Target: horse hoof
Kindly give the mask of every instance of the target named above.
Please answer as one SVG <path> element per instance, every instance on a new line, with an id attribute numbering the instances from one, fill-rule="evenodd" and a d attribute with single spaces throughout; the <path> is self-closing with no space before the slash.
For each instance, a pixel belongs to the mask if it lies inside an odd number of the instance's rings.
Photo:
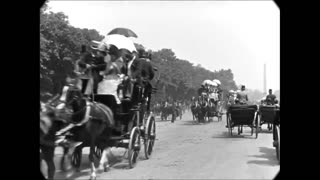
<path id="1" fill-rule="evenodd" d="M 90 179 L 88 180 L 96 180 L 96 176 L 90 176 Z"/>
<path id="2" fill-rule="evenodd" d="M 69 171 L 66 176 L 68 178 L 69 178 L 75 173 L 73 171 Z"/>
<path id="3" fill-rule="evenodd" d="M 107 165 L 104 169 L 104 172 L 108 172 L 110 169 L 109 165 L 108 167 Z"/>

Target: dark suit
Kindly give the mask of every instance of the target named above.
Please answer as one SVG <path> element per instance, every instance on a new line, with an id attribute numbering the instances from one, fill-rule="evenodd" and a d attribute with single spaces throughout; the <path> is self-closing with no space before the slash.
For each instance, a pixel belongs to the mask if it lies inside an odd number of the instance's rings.
<path id="1" fill-rule="evenodd" d="M 244 91 L 240 91 L 242 92 L 237 93 L 237 99 L 238 99 L 240 104 L 247 104 L 248 98 L 247 93 Z"/>
<path id="2" fill-rule="evenodd" d="M 151 81 L 154 77 L 155 74 L 152 66 L 151 62 L 146 59 L 140 58 L 135 58 L 132 63 L 130 69 L 130 73 L 131 71 L 130 77 L 137 80 L 135 84 L 134 85 L 132 95 L 132 99 L 135 103 L 135 101 L 140 101 L 139 97 L 141 96 L 139 91 L 138 90 L 138 86 L 142 87 L 146 87 L 145 88 L 144 94 L 143 92 L 144 97 L 148 97 L 150 100 L 152 89 L 152 87 L 149 81 Z"/>
<path id="3" fill-rule="evenodd" d="M 139 80 L 143 81 L 147 80 L 148 81 L 152 80 L 155 74 L 152 66 L 151 62 L 146 59 L 142 58 L 136 58 L 133 62 L 130 68 L 132 75 L 131 73 L 132 78 L 136 78 L 139 82 Z"/>
<path id="4" fill-rule="evenodd" d="M 276 96 L 273 94 L 269 94 L 269 96 L 268 94 L 266 98 L 267 104 L 269 104 L 274 105 L 276 102 Z"/>
<path id="5" fill-rule="evenodd" d="M 200 87 L 198 90 L 198 96 L 201 96 L 203 92 L 206 93 L 208 93 L 208 89 L 204 87 Z"/>
<path id="6" fill-rule="evenodd" d="M 96 66 L 92 68 L 92 74 L 94 82 L 93 89 L 93 90 L 96 95 L 97 91 L 97 88 L 98 84 L 102 79 L 103 77 L 100 75 L 99 74 L 100 71 L 104 71 L 106 67 L 106 63 L 104 61 L 104 57 L 93 57 L 91 53 L 85 53 L 81 58 L 81 59 L 78 63 L 79 67 L 84 68 L 86 68 L 86 65 L 92 65 Z"/>

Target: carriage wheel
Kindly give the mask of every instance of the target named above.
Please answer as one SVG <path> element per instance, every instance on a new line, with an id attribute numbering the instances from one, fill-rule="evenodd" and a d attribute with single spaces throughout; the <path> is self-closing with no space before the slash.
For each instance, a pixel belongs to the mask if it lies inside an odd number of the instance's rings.
<path id="1" fill-rule="evenodd" d="M 280 128 L 277 124 L 275 127 L 276 133 L 275 131 L 276 135 L 276 143 L 277 141 L 276 146 L 276 150 L 277 158 L 279 161 L 280 163 Z"/>
<path id="2" fill-rule="evenodd" d="M 131 132 L 130 137 L 128 150 L 129 166 L 131 168 L 133 168 L 136 164 L 140 149 L 140 133 L 138 127 L 134 127 Z"/>
<path id="3" fill-rule="evenodd" d="M 260 121 L 260 117 L 259 119 L 257 115 L 256 120 L 256 138 L 258 138 L 259 129 Z"/>
<path id="4" fill-rule="evenodd" d="M 230 115 L 227 115 L 228 126 L 229 132 L 231 136 L 233 135 L 232 132 L 231 122 L 231 118 Z"/>
<path id="5" fill-rule="evenodd" d="M 250 126 L 251 128 L 251 136 L 253 136 L 254 130 L 254 126 Z"/>
<path id="6" fill-rule="evenodd" d="M 155 120 L 153 116 L 150 118 L 149 118 L 146 124 L 146 137 L 144 142 L 145 150 L 145 155 L 146 159 L 150 159 L 149 158 L 152 152 L 155 140 L 156 134 L 156 129 Z"/>
<path id="7" fill-rule="evenodd" d="M 174 123 L 174 120 L 175 122 L 176 117 L 175 113 L 173 113 L 172 116 L 171 122 Z"/>
<path id="8" fill-rule="evenodd" d="M 95 156 L 99 159 L 100 159 L 103 151 L 102 149 L 96 146 L 95 149 Z"/>
<path id="9" fill-rule="evenodd" d="M 76 168 L 76 169 L 80 168 L 81 161 L 82 155 L 82 148 L 79 148 L 77 147 L 72 154 L 71 158 L 71 162 L 72 166 Z"/>

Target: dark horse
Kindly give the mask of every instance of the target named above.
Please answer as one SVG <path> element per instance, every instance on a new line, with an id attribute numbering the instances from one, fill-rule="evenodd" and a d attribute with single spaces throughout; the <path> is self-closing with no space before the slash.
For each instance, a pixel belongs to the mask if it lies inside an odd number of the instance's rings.
<path id="1" fill-rule="evenodd" d="M 80 146 L 76 147 L 76 150 L 88 146 L 90 147 L 89 159 L 91 163 L 91 172 L 90 179 L 96 179 L 96 171 L 94 163 L 94 157 L 95 147 L 98 147 L 103 150 L 99 166 L 99 170 L 103 169 L 106 171 L 108 170 L 109 166 L 108 160 L 106 156 L 108 151 L 110 151 L 110 139 L 111 133 L 114 127 L 114 122 L 113 113 L 110 108 L 103 104 L 95 102 L 89 102 L 89 100 L 83 97 L 81 91 L 71 86 L 65 86 L 63 94 L 61 98 L 64 103 L 61 109 L 64 109 L 64 113 L 68 111 L 72 111 L 70 118 L 67 120 L 72 124 L 66 128 L 58 132 L 59 135 L 66 134 L 64 133 L 69 132 L 74 135 L 71 137 L 71 141 L 83 142 Z M 68 154 L 68 150 L 65 150 L 62 160 L 63 162 L 66 155 L 70 158 Z"/>
<path id="2" fill-rule="evenodd" d="M 175 108 L 174 106 L 175 112 L 175 117 L 180 117 L 180 121 L 182 118 L 182 108 L 181 104 L 180 104 L 177 102 L 173 103 L 175 104 Z"/>
<path id="3" fill-rule="evenodd" d="M 196 120 L 197 122 L 198 118 L 198 114 L 200 113 L 201 109 L 201 108 L 198 102 L 195 97 L 192 97 L 191 102 L 191 111 L 193 116 L 193 120 Z"/>
<path id="4" fill-rule="evenodd" d="M 208 101 L 207 95 L 203 93 L 202 95 L 198 97 L 198 102 L 201 110 L 198 113 L 198 120 L 199 124 L 201 122 L 205 122 L 205 120 L 208 116 L 208 113 L 210 109 Z"/>
<path id="5" fill-rule="evenodd" d="M 57 145 L 55 142 L 56 138 L 55 133 L 59 130 L 67 125 L 67 123 L 62 119 L 57 116 L 57 111 L 56 113 L 55 108 L 49 105 L 52 101 L 56 101 L 57 98 L 52 98 L 48 103 L 44 103 L 40 102 L 40 152 L 41 150 L 40 157 L 40 168 L 42 159 L 46 162 L 48 169 L 47 167 L 47 171 L 48 179 L 50 180 L 54 179 L 55 170 L 54 157 L 54 152 L 55 148 Z"/>
<path id="6" fill-rule="evenodd" d="M 167 102 L 166 101 L 163 107 L 162 106 L 161 115 L 161 120 L 167 120 L 167 118 L 170 114 L 172 115 L 172 119 L 171 122 L 173 123 L 176 117 L 175 114 L 176 116 L 175 108 Z"/>

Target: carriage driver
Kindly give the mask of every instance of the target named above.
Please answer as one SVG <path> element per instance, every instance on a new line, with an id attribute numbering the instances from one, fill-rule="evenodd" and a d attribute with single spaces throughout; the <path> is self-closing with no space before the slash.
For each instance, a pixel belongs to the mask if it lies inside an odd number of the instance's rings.
<path id="1" fill-rule="evenodd" d="M 84 46 L 82 46 L 82 57 L 77 61 L 75 70 L 76 72 L 80 77 L 82 84 L 82 93 L 88 95 L 92 93 L 92 91 L 96 94 L 97 92 L 98 84 L 103 78 L 100 74 L 100 72 L 105 70 L 106 64 L 105 58 L 107 54 L 107 46 L 103 43 L 95 41 L 91 42 L 95 44 L 95 46 L 91 46 L 92 52 L 90 53 L 85 50 Z M 91 71 L 89 70 L 91 67 Z"/>
<path id="2" fill-rule="evenodd" d="M 273 94 L 272 93 L 272 89 L 269 89 L 269 93 L 266 98 L 265 100 L 266 100 L 267 105 L 273 105 L 278 103 L 278 100 L 277 100 L 275 95 Z"/>
<path id="3" fill-rule="evenodd" d="M 208 94 L 209 92 L 209 83 L 210 85 L 209 81 L 211 80 L 204 80 L 202 84 L 201 85 L 201 86 L 198 90 L 198 96 L 199 96 L 203 95 L 201 94 L 204 93 Z"/>
<path id="4" fill-rule="evenodd" d="M 247 104 L 248 100 L 248 98 L 247 94 L 245 90 L 245 85 L 242 85 L 241 87 L 241 91 L 239 92 L 237 92 L 237 99 L 239 104 Z"/>

